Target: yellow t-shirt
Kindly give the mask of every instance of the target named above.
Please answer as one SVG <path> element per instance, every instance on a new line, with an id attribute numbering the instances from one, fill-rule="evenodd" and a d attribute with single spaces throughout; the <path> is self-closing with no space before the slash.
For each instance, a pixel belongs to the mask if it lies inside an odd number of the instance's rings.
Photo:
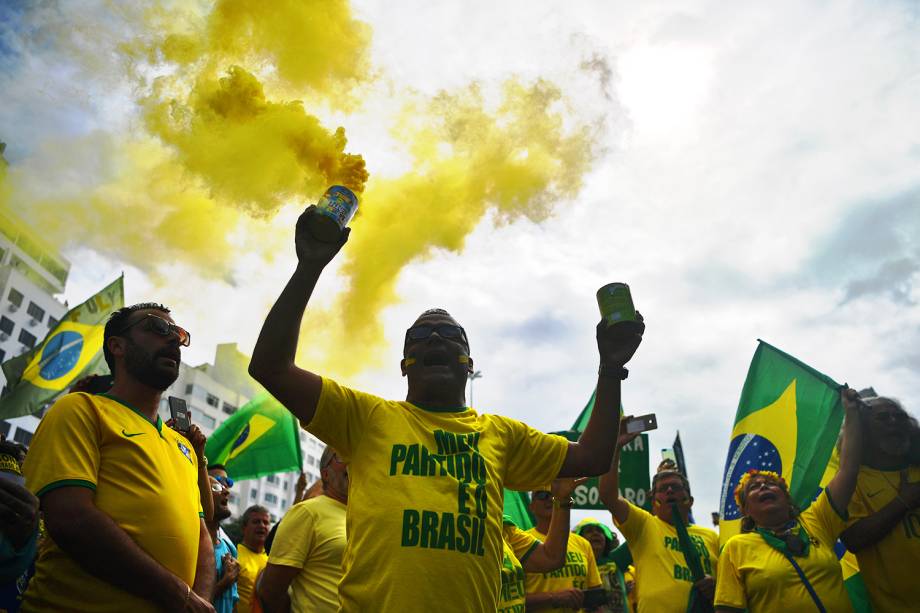
<path id="1" fill-rule="evenodd" d="M 626 522 L 615 522 L 628 543 L 635 565 L 635 589 L 638 613 L 685 613 L 692 584 L 692 577 L 682 552 L 675 527 L 631 503 L 626 503 L 630 505 Z M 719 541 L 716 532 L 697 525 L 687 525 L 688 532 L 697 550 L 705 574 L 715 577 L 719 559 Z"/>
<path id="2" fill-rule="evenodd" d="M 500 587 L 496 570 L 502 565 L 502 514 L 503 488 L 529 490 L 557 477 L 569 445 L 564 438 L 544 434 L 506 417 L 478 414 L 470 408 L 453 412 L 429 411 L 403 401 L 390 401 L 344 387 L 325 377 L 316 413 L 306 428 L 349 460 L 349 499 L 346 524 L 348 536 L 339 595 L 342 611 L 495 611 Z M 381 561 L 386 561 L 385 574 L 381 570 Z"/>
<path id="3" fill-rule="evenodd" d="M 498 605 L 497 609 L 498 613 L 524 613 L 526 606 L 525 574 L 523 570 L 522 563 L 539 544 L 536 538 L 512 524 L 504 524 L 503 529 L 503 549 L 504 553 L 501 571 L 501 586 Z"/>
<path id="4" fill-rule="evenodd" d="M 268 563 L 303 569 L 293 580 L 290 587 L 291 611 L 337 612 L 339 605 L 337 586 L 342 574 L 342 560 L 346 542 L 346 505 L 336 499 L 323 495 L 299 503 L 290 508 L 278 527 Z"/>
<path id="5" fill-rule="evenodd" d="M 526 573 L 526 590 L 528 594 L 564 591 L 572 588 L 583 590 L 602 586 L 602 581 L 599 574 L 591 545 L 585 538 L 573 533 L 569 533 L 567 545 L 565 565 L 558 569 L 547 573 Z M 546 541 L 546 535 L 540 533 L 536 527 L 526 531 L 534 537 L 542 541 Z M 546 611 L 565 612 L 574 610 L 563 608 L 553 608 Z"/>
<path id="6" fill-rule="evenodd" d="M 766 542 L 758 532 L 737 534 L 730 538 L 723 548 L 716 585 L 715 605 L 747 610 L 751 613 L 780 611 L 788 613 L 815 611 L 816 606 L 796 571 L 785 556 Z M 812 540 L 807 557 L 794 557 L 828 612 L 843 613 L 853 611 L 843 583 L 841 567 L 833 546 L 846 523 L 834 509 L 825 491 L 800 515 L 799 520 Z M 641 566 L 637 562 L 637 568 L 641 573 Z"/>
<path id="7" fill-rule="evenodd" d="M 123 402 L 107 396 L 76 393 L 66 395 L 57 401 L 40 422 L 32 441 L 24 466 L 27 487 L 39 497 L 58 487 L 73 486 L 93 489 L 95 506 L 111 518 L 128 536 L 161 565 L 190 585 L 194 583 L 202 523 L 200 498 L 197 483 L 197 457 L 187 439 L 163 425 L 159 417 L 155 424 Z M 43 540 L 33 577 L 24 598 L 22 611 L 77 610 L 88 612 L 139 612 L 157 610 L 152 603 L 145 601 L 86 572 L 77 561 L 61 550 L 49 535 Z"/>
<path id="8" fill-rule="evenodd" d="M 904 611 L 920 606 L 920 584 L 915 573 L 920 566 L 920 510 L 915 509 L 906 513 L 901 522 L 874 546 L 863 549 L 856 554 L 861 574 L 868 591 L 873 610 L 877 613 L 892 611 Z M 893 501 L 901 484 L 900 470 L 884 471 L 862 466 L 859 473 L 856 490 L 848 508 L 849 519 L 848 526 L 879 511 Z M 920 482 L 920 467 L 915 466 L 907 469 L 907 481 Z"/>
<path id="9" fill-rule="evenodd" d="M 236 613 L 250 613 L 252 600 L 255 582 L 259 574 L 268 562 L 268 556 L 264 551 L 257 553 L 248 548 L 245 544 L 239 542 L 237 546 L 240 571 L 237 583 L 239 598 L 236 609 Z"/>

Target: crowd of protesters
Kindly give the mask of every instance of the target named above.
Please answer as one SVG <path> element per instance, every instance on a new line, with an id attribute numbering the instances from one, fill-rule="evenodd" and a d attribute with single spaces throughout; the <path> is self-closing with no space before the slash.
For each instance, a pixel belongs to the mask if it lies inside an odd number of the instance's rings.
<path id="1" fill-rule="evenodd" d="M 300 220 L 296 233 L 298 267 L 264 322 L 249 373 L 289 409 L 305 428 L 327 444 L 320 465 L 323 486 L 296 503 L 274 527 L 265 508 L 252 505 L 241 516 L 242 540 L 233 543 L 220 525 L 230 517 L 228 498 L 233 483 L 224 466 L 207 464 L 204 436 L 194 425 L 182 432 L 157 416 L 161 395 L 175 380 L 190 336 L 161 304 L 146 303 L 120 309 L 105 325 L 104 355 L 115 382 L 105 393 L 74 392 L 60 398 L 43 418 L 29 448 L 0 441 L 0 610 L 112 612 L 175 611 L 472 611 L 516 613 L 526 611 L 676 612 L 695 611 L 850 611 L 851 607 L 835 545 L 839 539 L 856 555 L 874 612 L 920 610 L 920 478 L 918 425 L 897 401 L 881 397 L 862 398 L 847 387 L 841 393 L 846 415 L 840 439 L 838 470 L 812 504 L 800 512 L 780 474 L 751 470 L 732 493 L 743 516 L 741 531 L 720 548 L 717 533 L 691 522 L 691 483 L 674 465 L 662 464 L 652 479 L 650 512 L 622 498 L 618 485 L 619 450 L 637 436 L 622 431 L 618 407 L 627 364 L 642 342 L 644 320 L 597 327 L 599 369 L 594 412 L 578 441 L 571 442 L 502 416 L 479 414 L 466 404 L 465 387 L 474 365 L 465 329 L 444 309 L 427 310 L 406 330 L 401 371 L 407 382 L 406 401 L 392 401 L 346 387 L 294 364 L 302 318 L 319 275 L 348 239 L 347 229 L 336 244 L 313 239 Z M 572 492 L 588 476 L 600 476 L 600 495 L 625 543 L 605 523 L 590 518 L 571 529 Z M 537 525 L 524 531 L 502 513 L 504 488 L 531 492 L 530 508 Z"/>

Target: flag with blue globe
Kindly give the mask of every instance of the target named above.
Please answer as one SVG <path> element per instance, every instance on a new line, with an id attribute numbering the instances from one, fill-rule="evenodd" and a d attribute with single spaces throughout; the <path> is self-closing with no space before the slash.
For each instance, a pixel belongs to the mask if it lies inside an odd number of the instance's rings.
<path id="1" fill-rule="evenodd" d="M 0 401 L 0 418 L 5 419 L 35 413 L 80 378 L 97 373 L 101 366 L 104 326 L 110 315 L 124 305 L 123 276 L 118 279 L 80 305 L 67 312 L 36 348 L 3 363 L 2 369 L 7 381 L 8 392 Z"/>

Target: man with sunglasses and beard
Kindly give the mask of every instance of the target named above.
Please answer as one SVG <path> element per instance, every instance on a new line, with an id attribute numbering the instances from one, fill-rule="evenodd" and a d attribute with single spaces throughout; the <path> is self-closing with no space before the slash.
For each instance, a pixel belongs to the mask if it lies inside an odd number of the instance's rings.
<path id="1" fill-rule="evenodd" d="M 348 537 L 338 598 L 343 611 L 495 611 L 498 597 L 496 570 L 502 565 L 502 489 L 531 490 L 558 477 L 575 477 L 601 474 L 608 469 L 618 434 L 621 381 L 627 377 L 625 366 L 640 344 L 644 326 L 641 320 L 596 328 L 600 359 L 595 409 L 580 441 L 573 443 L 535 430 L 516 420 L 477 412 L 466 404 L 465 388 L 473 366 L 467 334 L 445 309 L 425 310 L 407 331 L 400 368 L 408 383 L 406 401 L 391 401 L 339 385 L 335 381 L 296 366 L 294 361 L 304 310 L 322 271 L 349 238 L 347 228 L 333 244 L 320 241 L 310 234 L 307 223 L 312 207 L 298 220 L 295 238 L 298 266 L 267 318 L 253 354 L 249 372 L 299 419 L 303 427 L 337 450 L 349 464 L 350 487 L 346 521 Z"/>
<path id="2" fill-rule="evenodd" d="M 214 611 L 210 601 L 214 585 L 215 569 L 211 537 L 201 515 L 201 504 L 197 482 L 199 460 L 188 438 L 165 426 L 157 414 L 162 394 L 179 375 L 182 346 L 189 346 L 190 334 L 174 323 L 166 307 L 151 302 L 123 308 L 113 314 L 104 329 L 103 353 L 115 382 L 106 394 L 71 393 L 58 400 L 38 425 L 24 468 L 27 487 L 38 496 L 49 536 L 40 553 L 35 575 L 25 595 L 22 611 L 79 610 L 87 612 Z"/>
<path id="3" fill-rule="evenodd" d="M 840 537 L 849 550 L 855 553 L 871 602 L 872 610 L 878 613 L 905 611 L 920 606 L 920 584 L 915 573 L 920 566 L 920 429 L 916 420 L 908 414 L 897 400 L 876 396 L 873 391 L 863 399 L 865 445 L 855 491 L 848 508 L 848 527 Z"/>

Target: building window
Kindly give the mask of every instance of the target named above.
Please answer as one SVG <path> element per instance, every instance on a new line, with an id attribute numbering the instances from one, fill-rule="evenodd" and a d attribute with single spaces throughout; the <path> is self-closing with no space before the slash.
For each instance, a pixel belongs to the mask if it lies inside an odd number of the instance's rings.
<path id="1" fill-rule="evenodd" d="M 194 391 L 194 385 L 190 383 L 186 385 L 185 392 L 186 395 L 192 395 Z"/>
<path id="2" fill-rule="evenodd" d="M 213 429 L 216 424 L 216 419 L 195 408 L 190 408 L 190 411 L 193 423 Z"/>
<path id="3" fill-rule="evenodd" d="M 264 501 L 267 503 L 271 504 L 275 504 L 279 501 L 278 500 L 277 496 L 271 493 L 265 493 L 264 496 Z"/>
<path id="4" fill-rule="evenodd" d="M 34 348 L 36 341 L 36 337 L 24 329 L 22 329 L 18 338 L 19 342 L 29 348 Z"/>
<path id="5" fill-rule="evenodd" d="M 11 429 L 11 425 L 8 421 L 4 420 L 0 420 L 0 433 L 5 437 L 7 437 Z"/>
<path id="6" fill-rule="evenodd" d="M 223 403 L 223 407 L 222 409 L 224 413 L 230 415 L 234 414 L 237 410 L 238 408 L 237 407 L 226 402 Z"/>
<path id="7" fill-rule="evenodd" d="M 237 497 L 236 494 L 232 493 L 230 493 L 229 497 L 229 501 L 230 503 L 234 503 L 237 501 Z"/>
<path id="8" fill-rule="evenodd" d="M 307 457 L 307 461 L 308 465 L 313 466 L 314 466 L 316 462 L 315 458 L 311 455 L 308 455 Z"/>
<path id="9" fill-rule="evenodd" d="M 39 306 L 33 302 L 30 301 L 29 305 L 27 309 L 27 314 L 31 317 L 38 322 L 43 322 L 45 315 L 45 311 Z"/>
<path id="10" fill-rule="evenodd" d="M 287 506 L 287 502 L 286 499 L 282 499 L 281 503 L 281 507 L 284 508 Z"/>
<path id="11" fill-rule="evenodd" d="M 255 489 L 251 489 L 250 492 L 250 500 L 257 500 L 257 490 Z"/>
<path id="12" fill-rule="evenodd" d="M 14 288 L 10 288 L 9 292 L 8 297 L 9 302 L 17 307 L 21 307 L 24 296 L 23 294 Z"/>
<path id="13" fill-rule="evenodd" d="M 206 401 L 208 405 L 215 407 L 220 407 L 220 401 L 218 397 L 212 394 L 208 393 L 206 397 Z"/>
<path id="14" fill-rule="evenodd" d="M 0 362 L 1 364 L 4 360 L 5 362 L 5 350 L 0 349 Z"/>
<path id="15" fill-rule="evenodd" d="M 267 482 L 273 484 L 277 483 L 278 479 L 277 478 L 274 474 L 271 474 L 267 476 Z"/>
<path id="16" fill-rule="evenodd" d="M 5 316 L 0 316 L 0 331 L 8 335 L 12 335 L 15 325 L 13 321 Z"/>
<path id="17" fill-rule="evenodd" d="M 288 480 L 284 480 L 283 483 L 283 490 L 287 491 L 289 483 Z"/>
<path id="18" fill-rule="evenodd" d="M 17 428 L 16 432 L 14 435 L 14 441 L 23 445 L 28 446 L 32 439 L 33 434 L 27 431 L 22 428 Z"/>
<path id="19" fill-rule="evenodd" d="M 50 329 L 54 329 L 59 324 L 59 320 L 53 317 L 49 316 L 48 321 L 48 328 Z"/>

